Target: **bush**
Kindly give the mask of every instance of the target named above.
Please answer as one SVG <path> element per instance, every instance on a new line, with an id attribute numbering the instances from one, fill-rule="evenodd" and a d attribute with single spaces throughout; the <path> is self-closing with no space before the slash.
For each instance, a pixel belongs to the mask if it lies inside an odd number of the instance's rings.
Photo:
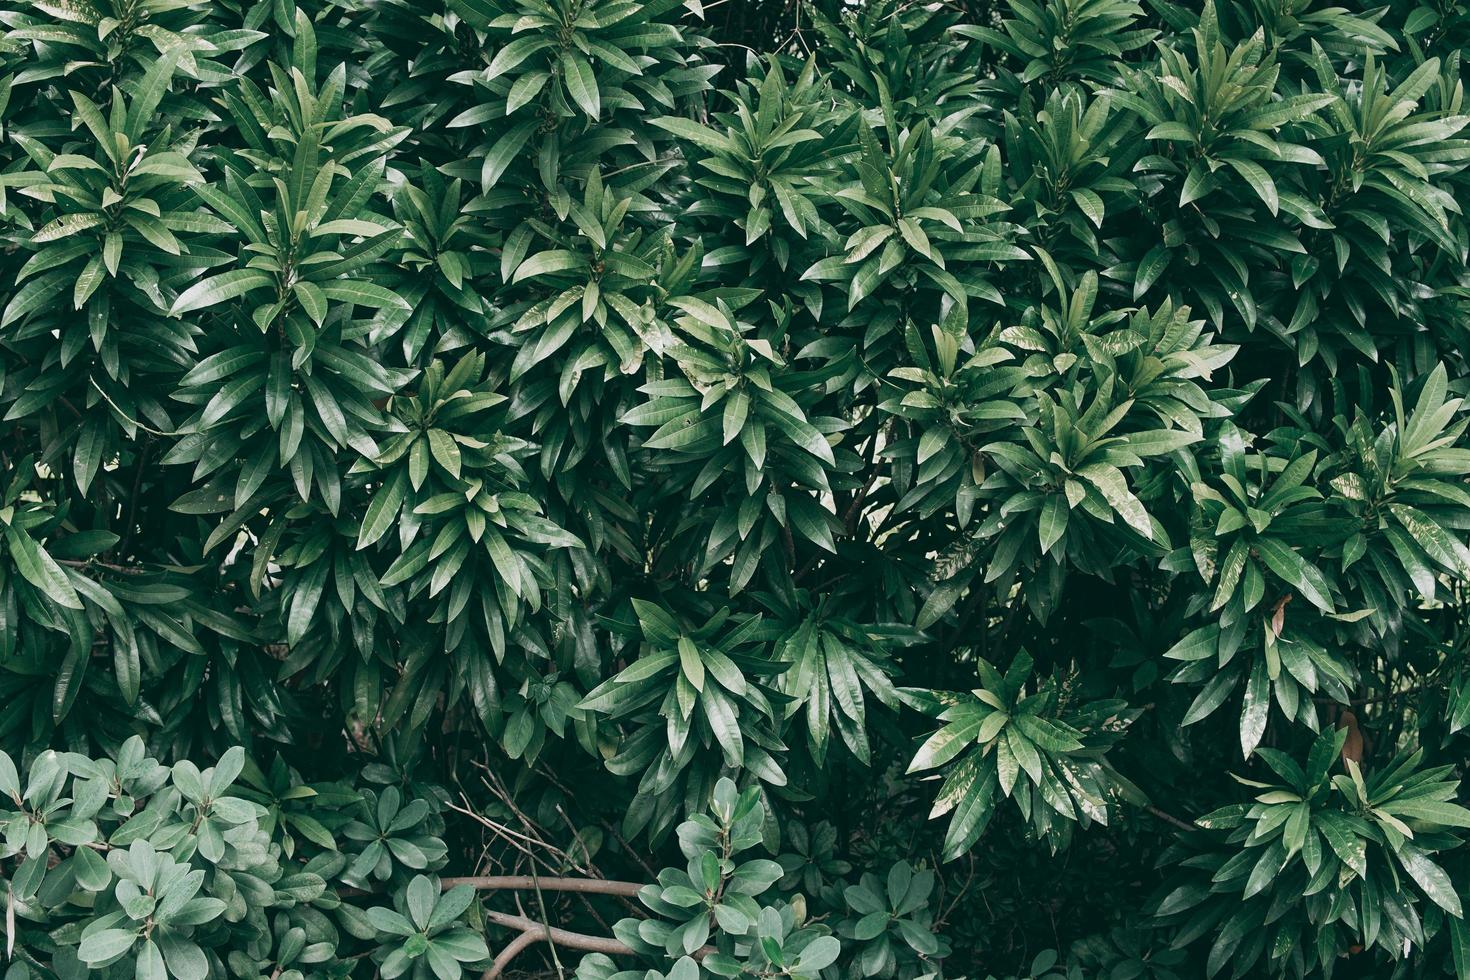
<path id="1" fill-rule="evenodd" d="M 1374 6 L 1097 0 L 749 4 L 667 0 L 0 0 L 0 877 L 9 979 L 499 977 L 518 970 L 590 980 L 1243 977 L 1470 977 L 1470 816 L 1459 785 L 1470 756 L 1470 439 L 1470 224 L 1463 10 L 1452 4 Z"/>

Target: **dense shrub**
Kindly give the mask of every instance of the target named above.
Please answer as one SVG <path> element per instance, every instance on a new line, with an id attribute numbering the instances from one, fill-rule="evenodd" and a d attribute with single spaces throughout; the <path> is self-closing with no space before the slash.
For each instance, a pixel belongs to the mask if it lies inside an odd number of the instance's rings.
<path id="1" fill-rule="evenodd" d="M 1470 411 L 1469 143 L 1461 46 L 1470 16 L 1455 2 L 1330 7 L 1307 0 L 710 3 L 650 0 L 0 0 L 0 862 L 8 978 L 285 979 L 532 973 L 595 980 L 937 978 L 1470 977 L 1470 811 L 1460 803 L 1470 744 Z"/>

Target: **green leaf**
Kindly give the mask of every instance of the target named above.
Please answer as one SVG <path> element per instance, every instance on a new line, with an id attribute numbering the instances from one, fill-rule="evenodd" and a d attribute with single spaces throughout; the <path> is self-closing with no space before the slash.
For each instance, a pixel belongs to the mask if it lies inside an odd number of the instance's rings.
<path id="1" fill-rule="evenodd" d="M 1405 842 L 1399 845 L 1396 854 L 1400 863 L 1414 881 L 1434 903 L 1456 918 L 1461 918 L 1463 914 L 1460 900 L 1448 874 L 1413 844 Z"/>
<path id="2" fill-rule="evenodd" d="M 534 35 L 514 39 L 498 50 L 485 72 L 486 81 L 490 81 L 515 67 L 531 55 L 549 46 L 553 43 L 550 39 Z"/>
<path id="3" fill-rule="evenodd" d="M 1253 667 L 1245 689 L 1240 722 L 1240 742 L 1243 756 L 1249 759 L 1263 736 L 1269 715 L 1270 687 L 1263 660 L 1258 660 Z"/>
<path id="4" fill-rule="evenodd" d="M 82 609 L 83 604 L 61 567 L 27 534 L 11 526 L 5 530 L 4 537 L 11 558 L 23 578 L 48 598 L 67 608 Z"/>
<path id="5" fill-rule="evenodd" d="M 711 129 L 684 118 L 666 116 L 648 120 L 649 124 L 671 133 L 680 138 L 694 143 L 713 152 L 733 152 L 733 146 L 727 138 Z"/>
<path id="6" fill-rule="evenodd" d="M 597 79 L 590 64 L 585 57 L 574 51 L 564 51 L 561 58 L 562 78 L 568 93 L 572 99 L 591 119 L 596 120 L 600 114 L 600 101 Z"/>
<path id="7" fill-rule="evenodd" d="M 1266 206 L 1272 216 L 1277 215 L 1280 205 L 1279 196 L 1275 182 L 1260 165 L 1250 160 L 1228 157 L 1225 161 L 1243 177 Z"/>
<path id="8" fill-rule="evenodd" d="M 536 121 L 530 120 L 510 128 L 499 138 L 486 155 L 482 164 L 481 177 L 482 190 L 488 193 L 498 182 L 510 165 L 517 158 L 536 129 Z"/>
<path id="9" fill-rule="evenodd" d="M 583 257 L 567 250 L 548 250 L 528 257 L 517 267 L 511 281 L 517 283 L 523 280 L 549 274 L 585 268 L 585 262 Z"/>
<path id="10" fill-rule="evenodd" d="M 1039 541 L 1042 553 L 1046 555 L 1065 533 L 1070 513 L 1070 508 L 1064 495 L 1060 494 L 1052 494 L 1047 496 L 1043 504 L 1038 526 Z"/>
<path id="11" fill-rule="evenodd" d="M 1164 455 L 1201 441 L 1202 436 L 1194 433 L 1178 430 L 1151 430 L 1151 431 L 1131 433 L 1125 436 L 1127 447 L 1140 457 Z"/>
<path id="12" fill-rule="evenodd" d="M 228 272 L 197 282 L 178 296 L 170 310 L 170 315 L 175 316 L 207 308 L 244 295 L 253 290 L 271 287 L 275 284 L 271 277 L 256 270 L 242 269 Z"/>
<path id="13" fill-rule="evenodd" d="M 395 308 L 403 310 L 411 310 L 412 306 L 398 294 L 386 288 L 369 282 L 358 280 L 334 280 L 320 283 L 321 292 L 327 299 L 342 302 L 347 302 L 373 309 L 384 309 Z"/>
<path id="14" fill-rule="evenodd" d="M 1146 538 L 1153 540 L 1152 524 L 1141 502 L 1131 492 L 1121 471 L 1107 464 L 1089 464 L 1078 471 L 1078 475 L 1097 487 L 1112 509 L 1131 527 Z"/>
<path id="15" fill-rule="evenodd" d="M 1306 561 L 1291 548 L 1273 538 L 1258 538 L 1255 543 L 1255 549 L 1270 570 L 1280 578 L 1296 588 L 1316 607 L 1330 613 L 1334 609 L 1330 594 L 1330 588 L 1320 570 Z"/>
<path id="16" fill-rule="evenodd" d="M 704 664 L 697 649 L 692 641 L 687 637 L 680 636 L 677 646 L 683 674 L 696 691 L 704 690 Z"/>
<path id="17" fill-rule="evenodd" d="M 122 929 L 103 929 L 84 936 L 77 950 L 78 958 L 88 964 L 102 964 L 130 950 L 137 938 L 137 934 L 131 931 Z"/>
<path id="18" fill-rule="evenodd" d="M 404 473 L 398 469 L 380 487 L 369 502 L 360 527 L 356 547 L 360 549 L 370 546 L 382 537 L 397 518 L 405 496 Z"/>

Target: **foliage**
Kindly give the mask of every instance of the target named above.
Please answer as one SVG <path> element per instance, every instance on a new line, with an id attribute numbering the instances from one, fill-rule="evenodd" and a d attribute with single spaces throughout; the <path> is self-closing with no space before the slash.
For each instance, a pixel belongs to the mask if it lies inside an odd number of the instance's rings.
<path id="1" fill-rule="evenodd" d="M 1470 752 L 1470 430 L 1467 17 L 1457 3 L 1040 0 L 702 5 L 698 0 L 0 0 L 0 867 L 9 978 L 457 976 L 541 968 L 587 980 L 1210 977 L 1470 977 L 1470 814 L 1462 784 Z"/>
<path id="2" fill-rule="evenodd" d="M 366 954 L 383 959 L 383 975 L 402 975 L 413 957 L 426 956 L 434 976 L 447 980 L 462 976 L 461 965 L 489 960 L 481 935 L 457 924 L 475 896 L 467 885 L 439 894 L 438 879 L 414 872 L 431 867 L 424 857 L 393 864 L 381 883 L 413 916 L 412 924 L 387 907 L 363 907 L 374 899 L 352 889 L 362 857 L 380 844 L 347 832 L 341 846 L 325 831 L 324 845 L 286 853 L 268 806 L 250 799 L 247 753 L 236 746 L 203 772 L 186 760 L 168 767 L 145 755 L 143 740 L 135 735 L 111 759 L 48 751 L 37 754 L 22 779 L 11 757 L 0 752 L 0 814 L 5 826 L 4 856 L 16 865 L 7 883 L 8 943 L 15 955 L 7 976 L 203 978 L 208 976 L 322 978 L 346 975 L 344 964 Z M 383 812 L 391 787 L 376 802 L 370 791 L 341 786 L 319 789 L 295 781 L 286 792 L 333 825 Z M 430 800 L 415 805 L 430 832 L 442 825 Z M 394 853 L 409 854 L 405 839 L 393 838 Z M 425 837 L 439 846 L 435 866 L 443 864 L 443 843 Z M 420 963 L 413 975 L 431 975 Z"/>

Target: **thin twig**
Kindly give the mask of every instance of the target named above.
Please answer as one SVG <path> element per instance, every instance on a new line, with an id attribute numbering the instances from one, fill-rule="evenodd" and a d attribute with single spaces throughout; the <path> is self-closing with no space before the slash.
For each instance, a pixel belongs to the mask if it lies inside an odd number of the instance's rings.
<path id="1" fill-rule="evenodd" d="M 599 824 L 618 841 L 628 855 L 634 859 L 652 878 L 657 878 L 657 872 L 649 863 L 640 852 L 633 848 L 629 842 L 622 836 L 614 825 L 605 819 L 598 818 Z M 545 777 L 565 793 L 570 798 L 574 796 L 571 790 L 553 773 L 543 767 L 538 767 L 536 771 Z M 567 819 L 564 813 L 562 819 Z"/>
<path id="2" fill-rule="evenodd" d="M 126 575 L 140 575 L 149 574 L 150 570 L 140 566 L 130 565 L 122 565 L 88 559 L 81 560 L 67 559 L 55 559 L 56 564 L 81 570 L 95 568 Z"/>
<path id="3" fill-rule="evenodd" d="M 127 555 L 134 536 L 134 529 L 140 495 L 141 484 L 152 446 L 152 439 L 149 437 L 144 439 L 138 455 L 125 523 L 124 534 L 117 555 L 122 557 Z"/>
<path id="4" fill-rule="evenodd" d="M 1195 826 L 1164 811 L 1155 805 L 1150 804 L 1145 807 L 1147 812 L 1159 819 L 1163 820 L 1184 831 L 1193 831 L 1199 829 Z"/>
<path id="5" fill-rule="evenodd" d="M 559 980 L 565 980 L 565 970 L 561 961 L 555 940 L 548 933 L 547 941 L 551 951 L 551 955 Z M 544 898 L 544 894 L 539 882 L 535 882 L 535 895 L 542 922 L 549 919 Z"/>
<path id="6" fill-rule="evenodd" d="M 1352 699 L 1346 702 L 1347 706 L 1357 707 L 1388 702 L 1406 696 L 1421 692 L 1433 686 L 1433 682 L 1422 682 L 1409 687 L 1390 691 L 1375 695 Z M 1316 703 L 1341 705 L 1343 703 L 1332 698 L 1320 697 L 1315 699 Z"/>

